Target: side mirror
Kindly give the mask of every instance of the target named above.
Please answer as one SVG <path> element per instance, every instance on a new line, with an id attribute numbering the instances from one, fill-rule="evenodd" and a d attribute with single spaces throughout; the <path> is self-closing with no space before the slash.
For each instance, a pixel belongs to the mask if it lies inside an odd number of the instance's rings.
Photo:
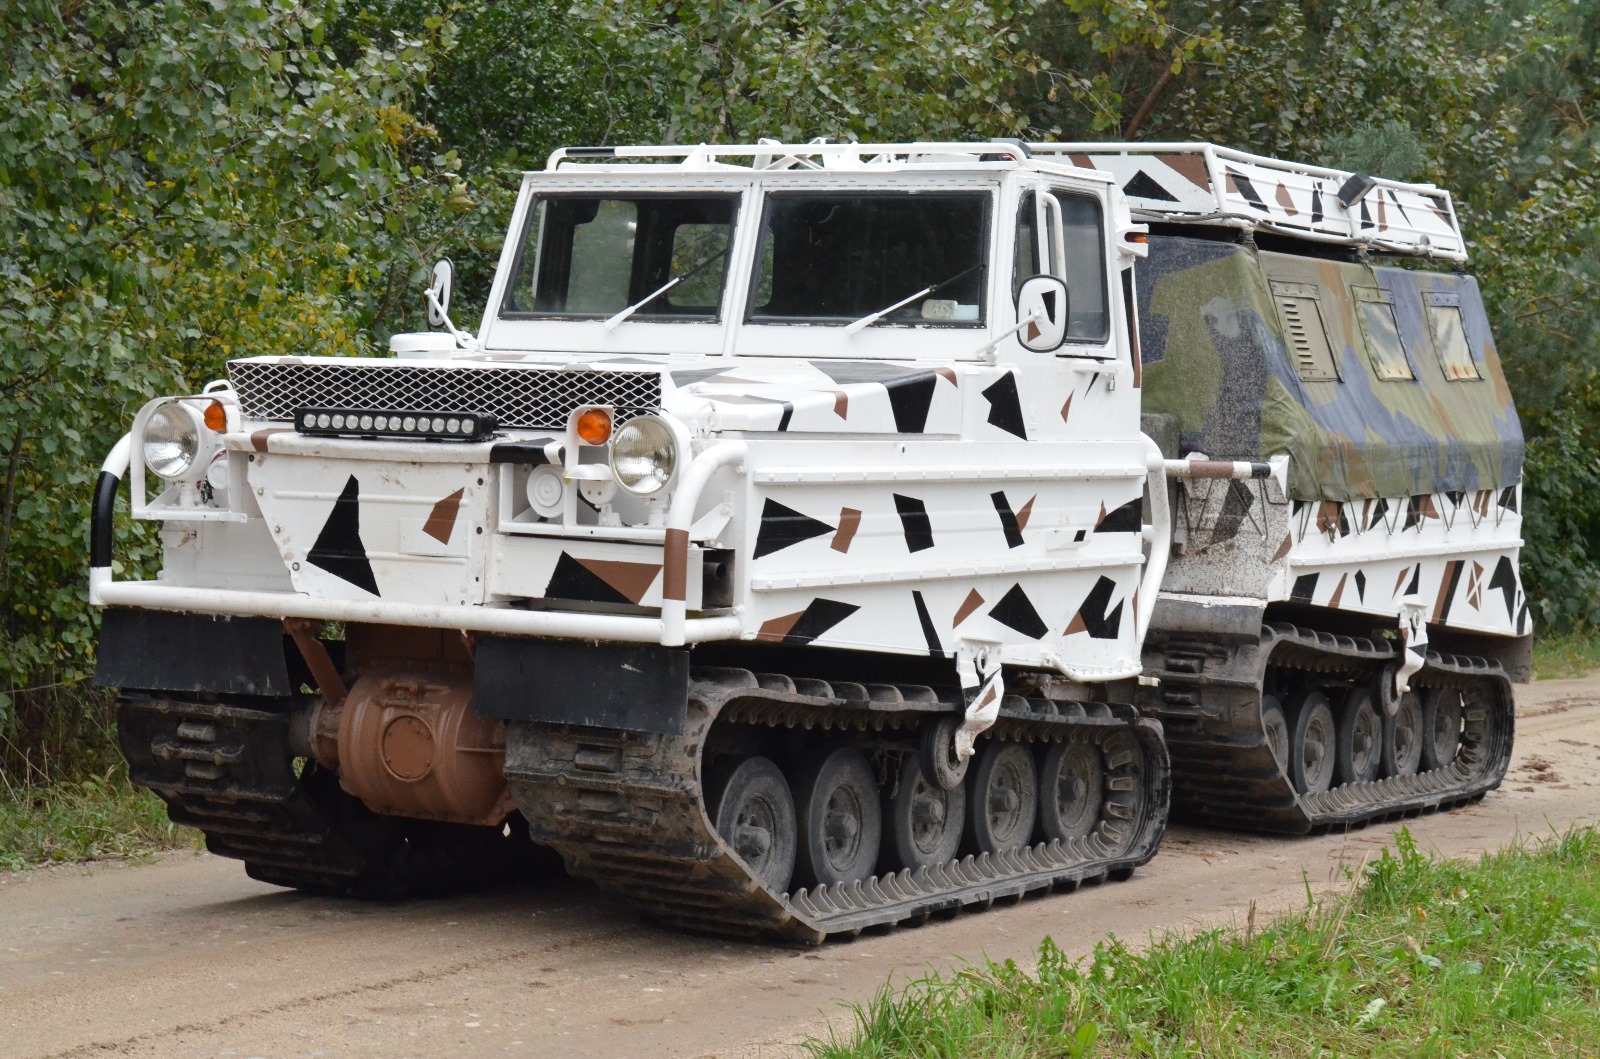
<path id="1" fill-rule="evenodd" d="M 1064 344 L 1068 320 L 1069 294 L 1065 283 L 1058 277 L 1047 275 L 1037 275 L 1025 281 L 1018 292 L 1016 300 L 1017 318 L 1019 323 L 1033 317 L 1018 333 L 1018 339 L 1024 347 L 1031 351 L 1044 353 L 1053 352 Z"/>
<path id="2" fill-rule="evenodd" d="M 427 299 L 427 319 L 430 327 L 439 328 L 448 326 L 448 311 L 453 282 L 453 263 L 447 258 L 439 261 L 434 267 Z"/>

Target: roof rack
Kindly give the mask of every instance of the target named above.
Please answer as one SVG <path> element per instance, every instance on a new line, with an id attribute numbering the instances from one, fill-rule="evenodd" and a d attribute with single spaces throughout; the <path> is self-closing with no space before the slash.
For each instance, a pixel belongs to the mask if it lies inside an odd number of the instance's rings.
<path id="1" fill-rule="evenodd" d="M 753 144 L 713 144 L 557 148 L 547 159 L 546 171 L 577 163 L 604 163 L 625 160 L 656 159 L 665 162 L 675 161 L 686 169 L 752 168 L 763 170 L 779 170 L 791 168 L 848 169 L 909 164 L 930 165 L 944 163 L 965 166 L 988 162 L 1015 164 L 1027 160 L 1029 150 L 1018 141 L 970 142 L 919 142 L 876 144 L 844 143 L 819 138 L 804 144 L 787 144 L 765 138 Z"/>
<path id="2" fill-rule="evenodd" d="M 1139 220 L 1215 224 L 1397 254 L 1466 261 L 1467 253 L 1449 192 L 1430 184 L 1408 183 L 1254 155 L 1205 143 L 1029 143 L 1034 156 L 1064 156 L 1075 166 L 1103 171 L 1114 177 Z"/>

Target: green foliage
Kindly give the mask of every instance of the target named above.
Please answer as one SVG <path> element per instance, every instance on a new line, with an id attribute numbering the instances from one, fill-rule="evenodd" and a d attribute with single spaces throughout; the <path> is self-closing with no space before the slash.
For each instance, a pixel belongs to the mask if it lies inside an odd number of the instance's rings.
<path id="1" fill-rule="evenodd" d="M 170 823 L 163 803 L 153 793 L 133 786 L 120 766 L 77 780 L 63 781 L 47 787 L 11 783 L 0 777 L 0 869 L 13 871 L 42 864 L 136 857 L 169 848 L 198 848 L 200 833 Z"/>
<path id="2" fill-rule="evenodd" d="M 763 136 L 792 141 L 822 135 L 846 139 L 967 138 L 1018 134 L 1028 122 L 1009 99 L 1014 69 L 1034 61 L 1018 47 L 1024 21 L 1047 8 L 1047 0 L 938 0 L 910 5 L 894 0 L 721 0 L 712 4 L 676 0 L 582 0 L 572 8 L 590 34 L 626 58 L 626 73 L 646 85 L 664 119 L 663 136 L 670 142 L 737 142 Z"/>
<path id="3" fill-rule="evenodd" d="M 18 699 L 84 679 L 95 625 L 84 599 L 88 499 L 98 464 L 144 399 L 192 389 L 218 373 L 230 353 L 354 352 L 386 306 L 372 291 L 412 249 L 406 237 L 449 194 L 448 157 L 404 167 L 400 154 L 428 136 L 407 108 L 431 61 L 429 43 L 391 37 L 339 62 L 324 46 L 327 7 L 272 0 L 203 5 L 167 0 L 135 5 L 99 0 L 60 5 L 32 0 L 0 0 L 0 23 L 7 27 L 0 78 L 0 271 L 7 293 L 0 307 L 0 566 L 0 734 L 17 735 Z M 146 569 L 156 554 L 148 534 L 122 527 L 118 544 L 121 563 Z"/>
<path id="4" fill-rule="evenodd" d="M 896 993 L 886 991 L 858 1015 L 851 1033 L 807 1045 L 817 1059 L 904 1057 L 1220 1056 L 1293 1055 L 1411 1056 L 1589 1054 L 1600 1038 L 1600 834 L 1586 829 L 1469 864 L 1429 860 L 1406 831 L 1362 873 L 1355 893 L 1282 920 L 1261 932 L 1214 931 L 1187 938 L 1168 935 L 1138 954 L 1117 941 L 1101 944 L 1087 960 L 1072 960 L 1047 938 L 1031 973 L 1008 961 L 923 979 Z"/>

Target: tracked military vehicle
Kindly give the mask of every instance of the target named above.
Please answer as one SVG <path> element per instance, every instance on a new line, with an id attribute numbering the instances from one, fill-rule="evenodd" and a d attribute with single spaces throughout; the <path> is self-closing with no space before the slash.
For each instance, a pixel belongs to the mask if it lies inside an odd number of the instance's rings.
<path id="1" fill-rule="evenodd" d="M 1368 265 L 1370 251 L 1459 261 L 1461 238 L 1443 192 L 1184 145 L 1143 155 L 1087 145 L 762 143 L 748 146 L 566 149 L 526 178 L 478 333 L 451 322 L 448 266 L 428 294 L 435 332 L 394 337 L 389 358 L 245 357 L 202 393 L 152 400 L 104 464 L 94 503 L 91 596 L 104 610 L 97 679 L 120 690 L 120 738 L 134 778 L 258 879 L 325 893 L 399 895 L 527 870 L 533 843 L 658 920 L 716 932 L 802 943 L 1129 874 L 1155 854 L 1171 800 L 1170 743 L 1187 812 L 1288 831 L 1435 807 L 1481 795 L 1504 771 L 1525 616 L 1515 563 L 1520 438 L 1470 279 Z M 133 517 L 161 523 L 162 570 L 149 582 L 113 578 L 112 510 L 126 478 Z M 1410 379 L 1370 339 L 1357 304 L 1387 307 Z"/>

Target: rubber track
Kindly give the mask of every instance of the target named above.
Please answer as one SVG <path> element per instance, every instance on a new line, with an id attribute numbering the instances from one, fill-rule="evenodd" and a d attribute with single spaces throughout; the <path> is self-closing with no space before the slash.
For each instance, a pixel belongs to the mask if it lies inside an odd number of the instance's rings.
<path id="1" fill-rule="evenodd" d="M 1143 750 L 1147 764 L 1139 780 L 1122 777 L 1121 789 L 1136 806 L 1110 844 L 1097 833 L 1080 842 L 1039 844 L 1014 854 L 963 858 L 939 867 L 890 873 L 844 887 L 776 894 L 763 887 L 715 832 L 704 805 L 700 777 L 700 751 L 715 719 L 767 727 L 893 730 L 957 710 L 925 687 L 832 683 L 731 669 L 694 671 L 684 735 L 667 736 L 529 723 L 512 724 L 507 745 L 507 779 L 536 841 L 560 851 L 570 873 L 591 879 L 607 893 L 665 923 L 703 932 L 796 944 L 818 944 L 828 936 L 912 922 L 1054 889 L 1071 890 L 1084 883 L 1125 878 L 1154 855 L 1165 826 L 1171 775 L 1159 727 L 1126 706 L 1075 706 L 1008 696 L 989 739 L 1058 739 L 1075 730 L 1092 729 L 1101 740 L 1128 740 Z"/>
<path id="2" fill-rule="evenodd" d="M 210 853 L 244 861 L 248 875 L 263 882 L 325 894 L 385 899 L 448 892 L 523 875 L 536 866 L 522 845 L 491 828 L 470 828 L 376 815 L 339 788 L 336 777 L 307 761 L 303 775 L 297 778 L 290 758 L 289 702 L 276 709 L 253 705 L 190 702 L 155 696 L 124 695 L 119 701 L 119 737 L 133 782 L 152 790 L 165 800 L 172 821 L 202 830 Z"/>
<path id="3" fill-rule="evenodd" d="M 1411 678 L 1413 687 L 1449 687 L 1463 691 L 1467 729 L 1458 759 L 1448 767 L 1411 776 L 1344 785 L 1308 797 L 1296 793 L 1267 745 L 1259 716 L 1267 666 L 1289 668 L 1342 680 L 1373 678 L 1380 667 L 1397 659 L 1394 646 L 1386 641 L 1328 634 L 1284 623 L 1265 626 L 1259 641 L 1227 644 L 1152 633 L 1145 650 L 1146 671 L 1160 677 L 1158 688 L 1141 688 L 1140 709 L 1162 720 L 1174 774 L 1173 814 L 1198 823 L 1244 830 L 1289 833 L 1323 831 L 1452 808 L 1478 799 L 1499 785 L 1510 761 L 1515 713 L 1511 684 L 1498 663 L 1481 658 L 1428 652 L 1424 669 Z"/>
<path id="4" fill-rule="evenodd" d="M 338 837 L 319 805 L 298 781 L 289 764 L 288 712 L 242 706 L 125 696 L 118 703 L 119 736 L 133 782 L 157 793 L 167 804 L 172 822 L 201 829 L 211 853 L 247 861 L 252 875 L 278 884 L 340 893 L 355 885 L 368 865 L 365 857 Z"/>

